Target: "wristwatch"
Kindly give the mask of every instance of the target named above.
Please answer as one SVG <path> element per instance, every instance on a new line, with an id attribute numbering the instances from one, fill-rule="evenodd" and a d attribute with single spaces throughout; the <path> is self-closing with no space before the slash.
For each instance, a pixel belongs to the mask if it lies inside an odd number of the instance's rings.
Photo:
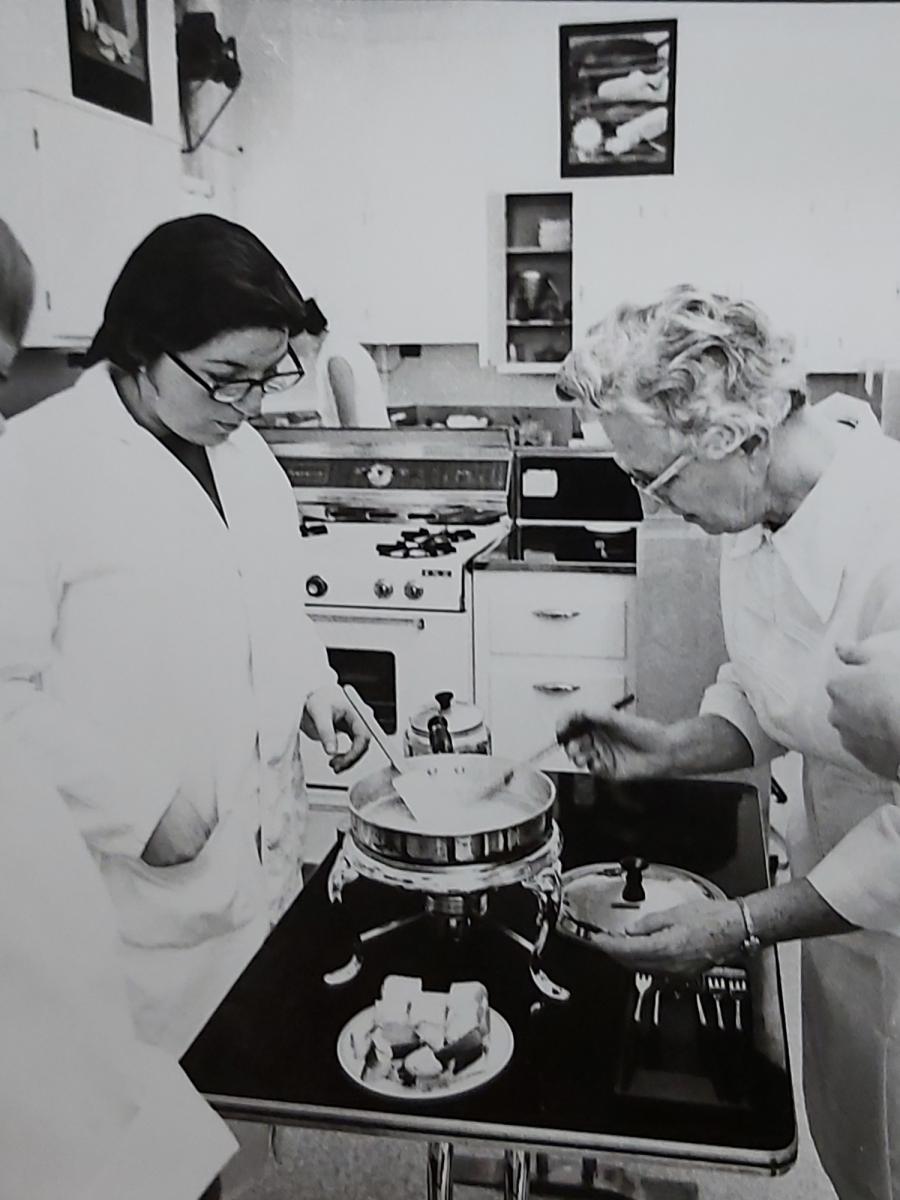
<path id="1" fill-rule="evenodd" d="M 747 936 L 742 940 L 740 948 L 743 954 L 752 956 L 761 950 L 762 944 L 745 900 L 738 896 L 735 901 L 740 910 Z"/>

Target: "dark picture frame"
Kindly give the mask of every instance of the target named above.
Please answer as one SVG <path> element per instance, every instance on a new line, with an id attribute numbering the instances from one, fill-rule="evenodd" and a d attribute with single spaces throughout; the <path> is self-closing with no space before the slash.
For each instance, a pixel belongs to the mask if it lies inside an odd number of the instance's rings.
<path id="1" fill-rule="evenodd" d="M 73 96 L 143 122 L 152 123 L 152 100 L 149 67 L 146 0 L 65 0 L 72 89 Z"/>
<path id="2" fill-rule="evenodd" d="M 562 177 L 674 174 L 677 20 L 669 19 L 560 26 L 560 129 L 561 173 Z"/>

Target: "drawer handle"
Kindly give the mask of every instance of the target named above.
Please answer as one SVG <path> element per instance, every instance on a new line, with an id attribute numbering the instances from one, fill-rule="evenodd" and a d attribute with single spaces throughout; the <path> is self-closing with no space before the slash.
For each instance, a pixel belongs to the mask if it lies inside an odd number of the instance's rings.
<path id="1" fill-rule="evenodd" d="M 550 620 L 570 620 L 576 618 L 581 615 L 579 610 L 542 609 L 540 610 L 534 610 L 534 615 L 539 618 Z"/>
<path id="2" fill-rule="evenodd" d="M 535 690 L 544 694 L 558 695 L 561 694 L 573 694 L 581 690 L 581 685 L 572 683 L 554 682 L 546 682 L 542 683 L 535 683 L 532 685 Z"/>

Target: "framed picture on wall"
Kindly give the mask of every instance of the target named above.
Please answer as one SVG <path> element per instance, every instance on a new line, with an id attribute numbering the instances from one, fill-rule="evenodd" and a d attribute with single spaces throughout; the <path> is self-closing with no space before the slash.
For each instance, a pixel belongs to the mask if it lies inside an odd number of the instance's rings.
<path id="1" fill-rule="evenodd" d="M 676 49 L 677 21 L 662 20 L 564 26 L 560 27 L 561 176 L 672 174 L 674 170 Z"/>
<path id="2" fill-rule="evenodd" d="M 65 0 L 67 17 L 72 90 L 74 96 L 122 114 L 148 123 L 152 122 L 152 102 L 149 71 L 146 0 Z"/>

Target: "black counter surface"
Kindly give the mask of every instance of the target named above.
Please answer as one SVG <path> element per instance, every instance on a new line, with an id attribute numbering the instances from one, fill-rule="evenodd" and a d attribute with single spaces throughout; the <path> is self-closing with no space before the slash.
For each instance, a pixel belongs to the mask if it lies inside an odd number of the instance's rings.
<path id="1" fill-rule="evenodd" d="M 348 918 L 360 931 L 422 908 L 422 898 L 362 880 L 346 885 L 343 914 L 329 905 L 325 886 L 333 852 L 264 944 L 182 1061 L 195 1085 L 226 1115 L 355 1130 L 593 1150 L 613 1149 L 779 1169 L 793 1160 L 796 1130 L 789 1072 L 781 1050 L 761 1049 L 764 1039 L 718 1037 L 700 1043 L 697 1029 L 667 1064 L 666 1039 L 644 1029 L 636 1043 L 634 977 L 596 951 L 554 933 L 544 959 L 548 973 L 573 991 L 568 1004 L 537 1003 L 524 951 L 485 920 L 457 942 L 426 920 L 367 944 L 362 973 L 341 989 L 326 988 L 321 976 L 349 956 Z M 635 854 L 690 869 L 737 896 L 766 885 L 766 857 L 756 793 L 740 784 L 686 781 L 608 786 L 581 775 L 558 775 L 558 820 L 564 836 L 564 868 Z M 487 985 L 491 1004 L 510 1021 L 516 1049 L 508 1068 L 480 1089 L 454 1098 L 394 1101 L 366 1092 L 342 1073 L 334 1051 L 339 1032 L 349 1019 L 374 1001 L 387 973 L 421 975 L 427 988 L 445 989 L 456 979 L 479 979 Z M 534 927 L 534 899 L 517 886 L 491 895 L 490 912 L 531 938 Z M 744 1027 L 759 1025 L 764 971 L 761 959 L 751 970 Z M 767 951 L 769 1004 L 781 1020 L 774 954 Z M 629 1088 L 636 1056 L 650 1065 L 637 1089 Z M 675 1010 L 664 994 L 661 1027 Z"/>
<path id="2" fill-rule="evenodd" d="M 529 525 L 517 523 L 512 526 L 507 535 L 493 546 L 476 556 L 471 565 L 474 570 L 530 570 L 580 572 L 635 575 L 636 571 L 636 534 L 634 529 L 618 530 L 613 525 L 606 532 L 591 526 L 574 523 L 566 525 Z"/>

